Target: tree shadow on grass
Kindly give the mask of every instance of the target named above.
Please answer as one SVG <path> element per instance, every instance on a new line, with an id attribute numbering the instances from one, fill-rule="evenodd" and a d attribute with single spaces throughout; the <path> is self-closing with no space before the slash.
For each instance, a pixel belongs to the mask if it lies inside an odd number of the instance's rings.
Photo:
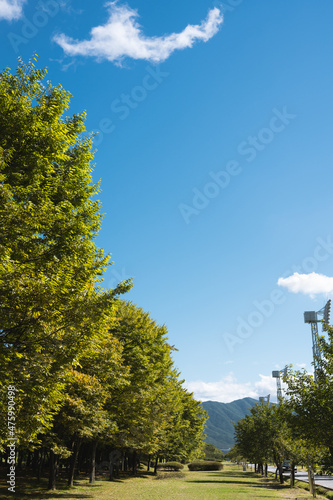
<path id="1" fill-rule="evenodd" d="M 150 477 L 155 477 L 157 476 L 153 473 L 149 472 L 143 472 L 139 471 L 135 476 L 131 473 L 125 473 L 121 472 L 119 476 L 115 477 L 111 480 L 108 479 L 108 477 L 100 478 L 98 480 L 106 481 L 111 483 L 114 482 L 121 483 L 134 478 L 137 479 L 146 479 Z"/>
<path id="2" fill-rule="evenodd" d="M 68 499 L 89 499 L 96 498 L 96 488 L 100 487 L 104 483 L 123 483 L 132 478 L 139 479 L 146 479 L 154 473 L 140 471 L 136 476 L 124 473 L 120 477 L 114 478 L 111 482 L 108 478 L 108 475 L 102 475 L 96 478 L 96 484 L 89 484 L 86 478 L 74 481 L 74 488 L 67 487 L 67 480 L 63 478 L 58 478 L 56 484 L 57 489 L 55 491 L 47 490 L 48 479 L 43 478 L 38 482 L 36 478 L 25 475 L 16 477 L 16 483 L 15 494 L 8 491 L 8 485 L 3 481 L 0 482 L 0 500 L 7 500 L 12 498 L 16 498 L 29 500 Z M 76 488 L 79 487 L 91 490 L 91 494 L 88 492 L 81 493 Z"/>
<path id="3" fill-rule="evenodd" d="M 75 482 L 74 484 L 74 488 L 70 488 L 67 486 L 67 482 L 60 478 L 57 482 L 57 488 L 55 491 L 47 490 L 47 486 L 48 482 L 47 479 L 43 478 L 38 482 L 36 478 L 25 476 L 19 477 L 16 480 L 15 494 L 8 491 L 8 484 L 5 488 L 3 482 L 1 483 L 0 496 L 0 500 L 13 498 L 37 500 L 58 499 L 64 498 L 82 499 L 92 499 L 94 495 L 87 493 L 81 493 L 76 490 L 75 486 L 82 486 L 93 489 L 99 485 L 90 485 L 87 483 L 84 484 Z"/>
<path id="4" fill-rule="evenodd" d="M 62 499 L 73 499 L 77 500 L 82 499 L 90 499 L 95 498 L 89 494 L 80 494 L 73 491 L 72 492 L 68 491 L 58 491 L 60 490 L 53 491 L 37 492 L 35 491 L 30 493 L 22 489 L 16 489 L 14 494 L 9 495 L 10 492 L 6 491 L 7 492 L 0 492 L 0 500 L 5 499 L 7 500 L 13 496 L 22 500 L 24 499 L 29 500 L 29 499 L 34 500 Z"/>
<path id="5" fill-rule="evenodd" d="M 249 482 L 249 479 L 261 479 L 261 477 L 254 473 L 249 472 L 245 474 L 244 473 L 236 472 L 229 472 L 229 470 L 226 474 L 224 471 L 216 472 L 210 472 L 209 470 L 209 477 L 215 477 L 220 479 L 220 482 L 230 482 L 231 479 L 233 483 L 234 482 L 238 482 L 243 483 Z M 192 471 L 193 475 L 195 475 L 195 471 Z M 203 481 L 206 482 L 210 482 L 208 478 L 207 481 Z"/>
<path id="6" fill-rule="evenodd" d="M 250 471 L 242 472 L 244 471 L 226 471 L 222 470 L 222 471 L 211 472 L 210 475 L 213 476 L 225 477 L 230 478 L 228 477 L 239 478 L 245 478 L 243 477 L 250 478 L 260 478 L 265 477 L 257 474 L 257 473 Z"/>
<path id="7" fill-rule="evenodd" d="M 210 477 L 215 479 L 208 479 L 204 480 L 200 479 L 191 479 L 186 482 L 193 483 L 209 483 L 232 484 L 236 484 L 240 486 L 244 485 L 252 487 L 261 488 L 273 489 L 278 490 L 285 489 L 289 485 L 279 483 L 275 481 L 271 478 L 267 478 L 260 476 L 253 472 L 249 472 L 245 475 L 244 473 L 234 472 L 229 472 L 225 475 L 222 471 L 221 473 L 216 473 L 210 474 Z M 250 479 L 257 479 L 257 482 L 254 482 Z"/>
<path id="8" fill-rule="evenodd" d="M 276 490 L 288 488 L 290 489 L 290 484 L 286 483 L 282 484 L 269 478 L 262 478 L 258 480 L 262 483 L 263 483 L 263 486 L 272 489 L 276 489 Z"/>
<path id="9" fill-rule="evenodd" d="M 0 500 L 13 498 L 26 499 L 37 500 L 60 499 L 64 498 L 69 499 L 90 499 L 94 498 L 92 494 L 79 493 L 75 490 L 71 489 L 63 489 L 54 491 L 37 489 L 33 487 L 23 486 L 25 487 L 15 487 L 15 494 L 10 492 L 6 489 L 0 490 Z"/>
<path id="10" fill-rule="evenodd" d="M 252 481 L 244 481 L 230 480 L 223 479 L 219 480 L 190 480 L 185 482 L 192 483 L 204 483 L 208 484 L 212 483 L 227 484 L 234 484 L 243 485 L 260 488 L 261 487 L 266 487 L 270 486 L 267 484 L 263 485 L 251 482 Z"/>

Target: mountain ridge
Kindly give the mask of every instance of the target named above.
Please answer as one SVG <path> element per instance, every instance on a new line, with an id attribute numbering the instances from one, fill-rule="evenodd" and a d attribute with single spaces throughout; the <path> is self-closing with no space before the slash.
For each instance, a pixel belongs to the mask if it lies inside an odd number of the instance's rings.
<path id="1" fill-rule="evenodd" d="M 232 447 L 235 443 L 233 422 L 236 423 L 246 415 L 250 414 L 250 410 L 258 401 L 252 398 L 246 397 L 247 398 L 238 399 L 229 403 L 223 403 L 215 401 L 206 401 L 201 403 L 202 408 L 207 411 L 209 417 L 206 423 L 205 435 L 206 434 L 205 442 L 215 445 L 217 448 L 225 450 Z"/>

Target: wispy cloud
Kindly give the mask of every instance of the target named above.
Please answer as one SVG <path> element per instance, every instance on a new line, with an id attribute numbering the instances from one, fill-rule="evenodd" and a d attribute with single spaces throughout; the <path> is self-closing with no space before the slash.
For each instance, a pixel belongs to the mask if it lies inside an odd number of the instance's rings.
<path id="1" fill-rule="evenodd" d="M 0 0 L 0 20 L 4 19 L 5 20 L 9 21 L 19 19 L 22 15 L 22 7 L 25 2 L 25 0 Z"/>
<path id="2" fill-rule="evenodd" d="M 243 383 L 239 383 L 233 373 L 231 371 L 227 376 L 223 377 L 220 381 L 214 382 L 193 381 L 187 382 L 184 384 L 190 392 L 193 392 L 196 399 L 203 401 L 207 401 L 209 400 L 227 403 L 239 399 L 246 397 L 257 399 L 261 396 L 265 396 L 270 393 L 276 401 L 276 381 L 270 376 L 259 374 L 260 379 L 254 383 L 249 382 Z"/>
<path id="3" fill-rule="evenodd" d="M 289 292 L 296 293 L 302 293 L 311 297 L 315 297 L 315 295 L 322 294 L 327 295 L 333 292 L 333 277 L 329 277 L 322 274 L 318 274 L 314 272 L 307 274 L 300 274 L 296 272 L 294 274 L 286 278 L 278 278 L 278 285 L 287 288 Z"/>
<path id="4" fill-rule="evenodd" d="M 217 33 L 223 21 L 222 11 L 215 7 L 208 12 L 207 18 L 198 25 L 188 25 L 181 33 L 174 33 L 157 37 L 149 37 L 145 36 L 140 25 L 137 21 L 138 12 L 126 5 L 121 6 L 114 2 L 106 3 L 109 13 L 109 18 L 106 24 L 92 28 L 90 34 L 90 39 L 81 41 L 72 39 L 64 34 L 59 34 L 54 37 L 54 41 L 62 47 L 66 54 L 73 56 L 79 55 L 95 57 L 100 60 L 105 59 L 120 64 L 124 58 L 141 59 L 157 63 L 164 61 L 176 50 L 192 47 L 196 41 L 207 41 Z"/>

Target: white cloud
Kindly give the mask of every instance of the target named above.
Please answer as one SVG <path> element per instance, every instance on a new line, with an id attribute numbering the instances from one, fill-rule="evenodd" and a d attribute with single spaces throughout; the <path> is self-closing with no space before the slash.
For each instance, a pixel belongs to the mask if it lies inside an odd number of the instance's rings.
<path id="1" fill-rule="evenodd" d="M 269 376 L 259 374 L 260 380 L 254 383 L 249 382 L 243 383 L 239 383 L 233 373 L 231 372 L 219 381 L 215 382 L 192 381 L 183 383 L 189 391 L 194 393 L 195 398 L 202 401 L 217 401 L 226 403 L 247 397 L 257 399 L 261 396 L 266 396 L 271 393 L 271 399 L 276 400 L 276 380 Z"/>
<path id="2" fill-rule="evenodd" d="M 145 36 L 137 20 L 139 13 L 128 6 L 119 6 L 114 2 L 106 3 L 109 13 L 109 18 L 106 24 L 92 28 L 90 34 L 90 39 L 81 41 L 75 40 L 63 34 L 56 35 L 54 39 L 63 49 L 66 54 L 73 56 L 79 55 L 95 57 L 99 59 L 106 59 L 119 64 L 126 57 L 137 59 L 142 59 L 157 63 L 164 61 L 176 50 L 192 47 L 195 41 L 207 41 L 217 33 L 220 25 L 223 21 L 223 16 L 218 8 L 214 8 L 209 11 L 206 20 L 202 21 L 200 25 L 188 25 L 182 32 L 156 37 L 149 37 Z"/>
<path id="3" fill-rule="evenodd" d="M 294 274 L 286 278 L 279 278 L 277 284 L 288 289 L 291 293 L 302 293 L 309 296 L 313 298 L 316 294 L 322 294 L 327 295 L 333 292 L 333 277 L 329 277 L 324 275 L 313 272 L 308 274 L 300 274 L 296 272 Z"/>
<path id="4" fill-rule="evenodd" d="M 261 375 L 260 373 L 260 380 L 254 384 L 256 390 L 258 394 L 258 398 L 260 396 L 266 396 L 269 394 L 271 395 L 271 399 L 276 399 L 276 390 L 277 388 L 276 383 L 276 379 L 273 379 L 271 374 L 267 376 L 268 375 Z"/>
<path id="5" fill-rule="evenodd" d="M 10 21 L 13 20 L 20 18 L 22 15 L 22 7 L 25 1 L 26 0 L 0 0 L 0 20 L 3 19 Z"/>

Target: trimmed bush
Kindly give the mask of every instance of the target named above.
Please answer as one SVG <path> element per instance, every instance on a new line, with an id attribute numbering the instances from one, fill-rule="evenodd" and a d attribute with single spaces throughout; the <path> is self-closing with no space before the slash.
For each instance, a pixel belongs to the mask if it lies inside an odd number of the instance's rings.
<path id="1" fill-rule="evenodd" d="M 157 466 L 158 470 L 159 469 L 174 471 L 178 471 L 184 468 L 184 467 L 185 466 L 180 463 L 174 461 L 172 462 L 159 463 Z"/>
<path id="2" fill-rule="evenodd" d="M 205 471 L 222 470 L 224 465 L 220 462 L 216 461 L 211 461 L 201 460 L 203 461 L 198 461 L 187 464 L 190 471 Z"/>

